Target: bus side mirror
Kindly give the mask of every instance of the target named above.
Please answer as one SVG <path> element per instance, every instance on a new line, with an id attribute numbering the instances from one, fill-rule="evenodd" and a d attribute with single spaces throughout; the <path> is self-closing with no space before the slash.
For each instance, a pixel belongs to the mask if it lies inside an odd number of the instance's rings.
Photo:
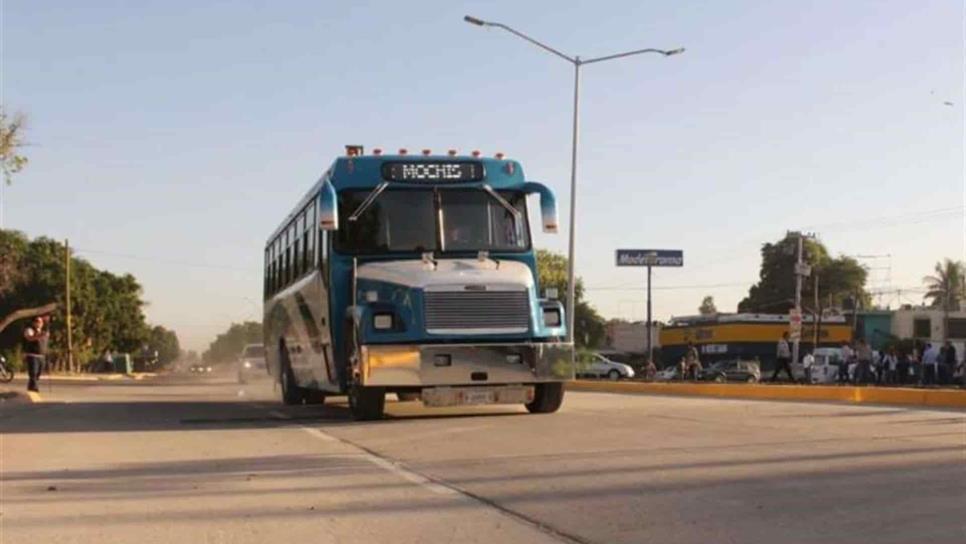
<path id="1" fill-rule="evenodd" d="M 525 182 L 523 189 L 528 194 L 539 194 L 540 198 L 541 215 L 543 231 L 547 233 L 558 233 L 558 215 L 555 197 L 552 191 L 543 184 L 535 182 Z"/>
<path id="2" fill-rule="evenodd" d="M 330 181 L 326 180 L 322 187 L 319 202 L 319 226 L 322 230 L 329 231 L 333 231 L 338 230 L 338 205 L 336 192 Z"/>

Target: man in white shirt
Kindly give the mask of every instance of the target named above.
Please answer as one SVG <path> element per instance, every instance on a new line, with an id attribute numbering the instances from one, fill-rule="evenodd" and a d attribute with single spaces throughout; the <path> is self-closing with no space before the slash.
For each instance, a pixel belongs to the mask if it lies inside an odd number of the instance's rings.
<path id="1" fill-rule="evenodd" d="M 939 351 L 937 346 L 928 343 L 922 357 L 923 373 L 923 385 L 931 385 L 936 383 L 939 358 Z"/>

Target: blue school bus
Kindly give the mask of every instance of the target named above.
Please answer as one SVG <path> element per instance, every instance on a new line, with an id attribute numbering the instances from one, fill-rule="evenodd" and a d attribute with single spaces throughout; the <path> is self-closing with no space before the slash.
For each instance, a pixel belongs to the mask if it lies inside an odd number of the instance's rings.
<path id="1" fill-rule="evenodd" d="M 528 196 L 538 198 L 543 231 L 557 232 L 556 198 L 544 184 L 526 180 L 520 162 L 502 157 L 461 156 L 452 151 L 446 155 L 373 152 L 367 155 L 361 146 L 346 146 L 346 155 L 338 157 L 268 238 L 264 253 L 264 341 L 268 370 L 279 383 L 284 404 L 322 403 L 327 396 L 345 394 L 355 419 L 377 419 L 383 416 L 386 394 L 395 393 L 400 400 L 420 400 L 428 407 L 489 404 L 523 404 L 533 413 L 555 412 L 563 402 L 563 382 L 573 378 L 573 345 L 566 341 L 564 307 L 553 292 L 541 293 L 529 227 Z"/>

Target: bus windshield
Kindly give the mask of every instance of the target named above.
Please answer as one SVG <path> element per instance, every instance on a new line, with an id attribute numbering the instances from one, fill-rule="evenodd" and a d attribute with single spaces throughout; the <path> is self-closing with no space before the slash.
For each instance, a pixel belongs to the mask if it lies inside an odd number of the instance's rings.
<path id="1" fill-rule="evenodd" d="M 426 188 L 422 189 L 392 189 L 384 191 L 353 221 L 348 220 L 371 192 L 367 190 L 341 192 L 340 197 L 340 215 L 342 219 L 336 238 L 336 250 L 352 254 L 368 254 L 398 252 L 440 252 L 519 251 L 529 249 L 529 242 L 525 193 L 516 191 L 497 191 L 500 198 L 517 210 L 517 214 L 512 213 L 494 196 L 481 189 Z"/>

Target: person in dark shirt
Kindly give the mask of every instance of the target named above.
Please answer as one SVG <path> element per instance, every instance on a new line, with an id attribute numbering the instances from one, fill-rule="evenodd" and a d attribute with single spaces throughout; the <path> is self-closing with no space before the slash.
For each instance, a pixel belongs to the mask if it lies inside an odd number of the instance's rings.
<path id="1" fill-rule="evenodd" d="M 41 372 L 45 362 L 49 338 L 49 334 L 46 328 L 46 319 L 38 315 L 24 330 L 22 346 L 28 373 L 28 391 L 39 391 L 38 383 Z"/>

